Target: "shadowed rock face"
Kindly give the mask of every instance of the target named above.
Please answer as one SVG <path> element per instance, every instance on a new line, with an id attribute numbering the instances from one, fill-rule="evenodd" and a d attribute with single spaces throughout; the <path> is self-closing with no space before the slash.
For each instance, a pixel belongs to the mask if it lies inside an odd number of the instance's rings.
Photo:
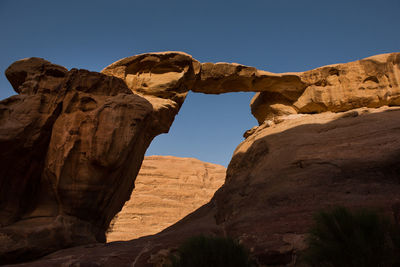
<path id="1" fill-rule="evenodd" d="M 0 102 L 0 192 L 0 262 L 4 263 L 24 260 L 42 255 L 58 249 L 74 245 L 105 241 L 105 232 L 111 220 L 129 198 L 146 149 L 156 135 L 167 132 L 180 105 L 172 100 L 153 97 L 149 100 L 132 92 L 121 79 L 99 73 L 73 69 L 69 71 L 62 67 L 38 58 L 31 58 L 15 62 L 7 69 L 6 74 L 18 95 L 11 97 Z"/>
<path id="2" fill-rule="evenodd" d="M 394 209 L 398 214 L 399 198 L 399 112 L 396 108 L 382 107 L 386 105 L 398 106 L 400 53 L 381 55 L 350 63 L 328 66 L 301 73 L 274 74 L 238 64 L 218 63 L 199 63 L 186 54 L 177 52 L 138 55 L 121 60 L 104 69 L 101 74 L 80 70 L 68 70 L 39 59 L 29 59 L 15 63 L 5 72 L 19 95 L 0 101 L 1 214 L 0 245 L 3 262 L 33 258 L 64 247 L 100 241 L 104 243 L 104 232 L 112 218 L 129 197 L 146 148 L 154 136 L 162 132 L 167 132 L 188 91 L 219 94 L 224 92 L 247 91 L 261 92 L 251 101 L 252 112 L 261 124 L 246 133 L 246 139 L 237 148 L 227 171 L 226 182 L 210 202 L 173 226 L 156 235 L 126 242 L 75 248 L 58 252 L 39 261 L 27 264 L 33 266 L 69 264 L 86 264 L 129 266 L 149 266 L 161 264 L 167 252 L 187 237 L 197 233 L 230 235 L 243 241 L 262 264 L 291 264 L 304 246 L 304 235 L 311 222 L 312 214 L 319 209 L 339 204 L 351 207 L 373 206 L 389 213 Z"/>
<path id="3" fill-rule="evenodd" d="M 192 90 L 195 92 L 199 92 L 209 94 L 217 94 L 229 92 L 237 92 L 241 91 L 248 92 L 277 92 L 286 95 L 298 94 L 304 90 L 305 85 L 296 73 L 289 73 L 277 74 L 238 64 L 234 63 L 203 63 L 201 66 L 201 71 Z"/>
<path id="4" fill-rule="evenodd" d="M 312 115 L 301 114 L 281 117 L 279 123 L 270 125 L 264 124 L 237 147 L 228 168 L 225 186 L 215 195 L 217 210 L 216 220 L 218 225 L 223 225 L 226 232 L 238 237 L 252 248 L 254 254 L 264 264 L 294 264 L 297 253 L 305 248 L 304 238 L 312 222 L 312 217 L 315 212 L 339 205 L 351 208 L 369 207 L 383 211 L 390 217 L 399 212 L 400 193 L 400 133 L 398 125 L 400 121 L 400 111 L 398 107 L 382 107 L 377 109 L 369 108 L 356 109 L 343 113 L 334 113 L 328 112 Z"/>
<path id="5" fill-rule="evenodd" d="M 228 168 L 226 182 L 210 202 L 174 225 L 158 234 L 124 242 L 113 242 L 106 245 L 98 244 L 91 247 L 80 247 L 59 251 L 40 260 L 20 266 L 54 266 L 90 263 L 102 266 L 132 266 L 133 261 L 138 266 L 162 266 L 166 255 L 188 237 L 201 233 L 208 235 L 228 235 L 238 239 L 251 250 L 254 257 L 264 266 L 278 265 L 283 266 L 293 264 L 296 260 L 299 252 L 305 248 L 304 237 L 311 223 L 314 212 L 337 205 L 343 205 L 350 208 L 370 207 L 382 210 L 390 216 L 395 213 L 399 214 L 400 171 L 399 166 L 400 140 L 399 136 L 400 110 L 396 108 L 382 108 L 380 109 L 361 109 L 342 114 L 328 112 L 314 115 L 302 115 L 290 116 L 280 123 L 270 126 L 260 126 L 258 130 L 238 146 Z"/>

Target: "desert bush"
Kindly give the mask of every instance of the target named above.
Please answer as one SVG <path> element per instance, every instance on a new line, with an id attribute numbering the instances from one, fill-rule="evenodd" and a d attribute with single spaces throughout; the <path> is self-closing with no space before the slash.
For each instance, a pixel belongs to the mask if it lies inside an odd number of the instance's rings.
<path id="1" fill-rule="evenodd" d="M 216 237 L 197 236 L 188 239 L 179 247 L 176 254 L 171 254 L 170 259 L 171 264 L 167 266 L 176 267 L 231 267 L 246 267 L 255 266 L 251 259 L 247 250 L 237 242 L 230 238 Z"/>
<path id="2" fill-rule="evenodd" d="M 342 207 L 338 207 L 329 212 L 321 212 L 315 215 L 314 220 L 314 226 L 311 228 L 307 242 L 309 247 L 303 255 L 304 261 L 312 266 L 351 267 L 375 267 L 400 266 L 399 256 L 400 248 L 399 228 L 387 218 L 374 211 L 365 209 L 354 212 Z"/>

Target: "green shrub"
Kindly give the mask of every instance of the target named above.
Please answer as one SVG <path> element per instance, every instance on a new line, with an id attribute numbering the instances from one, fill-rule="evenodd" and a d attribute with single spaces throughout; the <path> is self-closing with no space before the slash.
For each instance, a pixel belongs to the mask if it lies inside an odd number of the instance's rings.
<path id="1" fill-rule="evenodd" d="M 362 210 L 353 213 L 342 207 L 338 207 L 329 212 L 320 212 L 314 216 L 315 224 L 310 231 L 308 241 L 309 248 L 304 252 L 304 261 L 312 266 L 351 267 L 373 267 L 400 266 L 399 255 L 399 231 L 398 227 L 390 223 L 390 220 L 374 211 Z"/>
<path id="2" fill-rule="evenodd" d="M 172 267 L 229 267 L 246 267 L 255 266 L 251 260 L 248 251 L 243 246 L 239 244 L 231 238 L 216 237 L 196 236 L 189 239 L 180 246 L 176 254 L 171 254 L 170 259 Z"/>

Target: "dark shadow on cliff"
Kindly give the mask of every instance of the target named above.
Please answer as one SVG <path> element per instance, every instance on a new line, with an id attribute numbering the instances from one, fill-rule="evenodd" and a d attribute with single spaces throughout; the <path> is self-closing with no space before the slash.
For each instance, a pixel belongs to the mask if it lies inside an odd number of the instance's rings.
<path id="1" fill-rule="evenodd" d="M 296 126 L 255 140 L 245 152 L 235 154 L 229 166 L 225 185 L 218 190 L 211 201 L 172 226 L 155 235 L 144 237 L 130 241 L 95 244 L 91 247 L 79 247 L 58 251 L 28 266 L 56 265 L 67 260 L 71 263 L 97 262 L 105 265 L 120 264 L 124 266 L 135 262 L 137 266 L 151 266 L 162 261 L 169 248 L 176 247 L 186 238 L 197 234 L 230 236 L 241 240 L 252 252 L 262 264 L 287 264 L 296 260 L 296 253 L 304 248 L 303 238 L 311 223 L 313 213 L 324 208 L 339 205 L 350 207 L 374 207 L 390 214 L 399 202 L 400 182 L 400 126 L 400 110 L 380 113 L 363 114 L 356 117 L 339 118 L 324 124 L 313 123 Z"/>
<path id="2" fill-rule="evenodd" d="M 68 71 L 64 68 L 38 58 L 31 58 L 14 63 L 9 69 L 16 68 L 8 77 L 19 94 L 0 101 L 0 203 L 0 264 L 20 262 L 37 258 L 63 248 L 95 242 L 105 242 L 105 231 L 114 215 L 121 209 L 123 204 L 129 197 L 134 185 L 132 177 L 136 177 L 146 149 L 155 135 L 167 130 L 163 124 L 155 122 L 158 115 L 148 100 L 132 92 L 121 79 L 104 75 L 100 73 L 74 69 Z M 124 140 L 115 140 L 114 136 L 123 136 Z"/>

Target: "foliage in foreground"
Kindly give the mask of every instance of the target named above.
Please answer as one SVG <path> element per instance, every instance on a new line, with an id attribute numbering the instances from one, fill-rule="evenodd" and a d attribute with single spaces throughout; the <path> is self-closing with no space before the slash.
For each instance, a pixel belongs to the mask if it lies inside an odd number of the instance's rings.
<path id="1" fill-rule="evenodd" d="M 314 216 L 315 223 L 310 232 L 308 240 L 309 247 L 304 254 L 304 261 L 312 266 L 349 267 L 377 267 L 400 266 L 400 243 L 399 226 L 391 223 L 389 219 L 373 211 L 363 210 L 352 212 L 342 207 L 338 207 L 329 212 L 320 212 Z"/>
<path id="2" fill-rule="evenodd" d="M 171 263 L 170 267 L 206 267 L 204 266 L 213 267 L 246 267 L 255 266 L 251 260 L 248 252 L 242 245 L 230 238 L 216 237 L 196 236 L 189 239 L 180 246 L 176 255 L 171 254 L 170 259 Z"/>

